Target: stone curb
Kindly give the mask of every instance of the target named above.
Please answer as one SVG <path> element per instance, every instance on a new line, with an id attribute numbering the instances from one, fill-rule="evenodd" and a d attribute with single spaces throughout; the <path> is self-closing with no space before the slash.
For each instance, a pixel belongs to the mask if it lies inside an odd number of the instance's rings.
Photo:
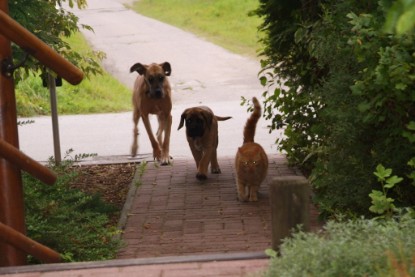
<path id="1" fill-rule="evenodd" d="M 0 268 L 0 275 L 7 274 L 27 273 L 34 272 L 45 272 L 64 271 L 84 269 L 91 269 L 115 267 L 142 266 L 140 265 L 159 265 L 168 264 L 189 263 L 203 262 L 224 261 L 247 260 L 262 259 L 268 258 L 264 253 L 258 252 L 253 252 L 247 253 L 243 253 L 217 254 L 184 256 L 171 256 L 152 258 L 143 258 L 131 259 L 113 260 L 97 262 L 84 262 L 70 263 L 48 264 L 25 266 L 19 266 Z"/>

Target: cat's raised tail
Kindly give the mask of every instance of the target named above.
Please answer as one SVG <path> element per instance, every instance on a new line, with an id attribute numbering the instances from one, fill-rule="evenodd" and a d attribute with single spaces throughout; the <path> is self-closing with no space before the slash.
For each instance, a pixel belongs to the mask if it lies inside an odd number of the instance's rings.
<path id="1" fill-rule="evenodd" d="M 252 99 L 254 107 L 253 113 L 251 115 L 247 120 L 247 121 L 245 125 L 243 134 L 244 138 L 244 139 L 243 143 L 254 142 L 254 138 L 256 130 L 256 126 L 258 121 L 261 116 L 261 106 L 259 102 L 256 97 L 253 97 Z"/>

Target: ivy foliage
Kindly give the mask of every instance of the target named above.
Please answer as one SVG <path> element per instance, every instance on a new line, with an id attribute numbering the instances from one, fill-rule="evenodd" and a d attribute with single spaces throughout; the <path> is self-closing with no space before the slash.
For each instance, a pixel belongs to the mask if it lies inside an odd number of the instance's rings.
<path id="1" fill-rule="evenodd" d="M 9 2 L 9 13 L 11 17 L 41 40 L 78 67 L 88 76 L 103 73 L 99 62 L 105 57 L 104 53 L 97 51 L 92 51 L 86 54 L 81 54 L 73 50 L 70 45 L 62 38 L 69 37 L 82 29 L 93 31 L 90 26 L 80 23 L 77 17 L 71 12 L 69 8 L 84 8 L 87 4 L 87 0 L 13 0 Z M 44 66 L 40 64 L 37 60 L 29 56 L 29 60 L 25 62 L 24 66 L 15 72 L 15 79 L 18 81 L 25 77 L 28 73 L 32 73 L 36 74 L 45 70 Z M 14 65 L 25 59 L 26 53 L 24 50 L 13 44 L 12 46 Z"/>
<path id="2" fill-rule="evenodd" d="M 414 141 L 407 140 L 414 134 L 407 126 L 412 126 L 415 116 L 415 38 L 413 30 L 400 34 L 385 32 L 385 24 L 390 13 L 394 11 L 394 1 L 365 0 L 277 1 L 261 0 L 256 13 L 265 20 L 260 29 L 265 33 L 261 77 L 261 81 L 266 88 L 265 92 L 264 115 L 272 121 L 271 130 L 284 128 L 285 137 L 278 141 L 279 149 L 286 153 L 290 163 L 301 167 L 309 176 L 316 194 L 315 200 L 324 215 L 332 215 L 337 213 L 368 214 L 371 203 L 369 195 L 373 189 L 382 190 L 381 186 L 373 174 L 378 164 L 382 164 L 404 179 L 387 193 L 395 200 L 395 206 L 415 206 L 415 186 L 411 175 L 413 169 L 406 164 L 415 154 Z"/>

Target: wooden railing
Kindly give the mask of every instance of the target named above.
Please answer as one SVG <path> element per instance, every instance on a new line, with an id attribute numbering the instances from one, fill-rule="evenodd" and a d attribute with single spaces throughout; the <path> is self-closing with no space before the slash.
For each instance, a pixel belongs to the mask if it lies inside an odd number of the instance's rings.
<path id="1" fill-rule="evenodd" d="M 59 253 L 29 238 L 21 233 L 6 225 L 0 222 L 0 238 L 3 242 L 8 243 L 28 254 L 32 255 L 32 256 L 41 261 L 47 263 L 56 263 L 61 261 L 61 257 Z"/>
<path id="2" fill-rule="evenodd" d="M 39 180 L 47 184 L 52 185 L 56 180 L 56 174 L 44 166 L 34 160 L 17 149 L 12 145 L 0 139 L 0 157 L 4 158 L 19 168 L 27 172 Z"/>
<path id="3" fill-rule="evenodd" d="M 47 184 L 53 184 L 57 176 L 51 171 L 24 154 L 19 149 L 17 123 L 16 102 L 14 89 L 13 72 L 14 66 L 12 62 L 11 40 L 24 50 L 70 83 L 76 85 L 83 79 L 83 73 L 75 66 L 63 58 L 56 52 L 8 16 L 8 0 L 0 0 L 0 64 L 1 68 L 0 81 L 0 266 L 13 266 L 26 264 L 26 254 L 30 254 L 44 262 L 60 262 L 60 254 L 26 237 L 25 232 L 24 207 L 21 169 L 26 171 Z"/>
<path id="4" fill-rule="evenodd" d="M 54 71 L 58 75 L 72 84 L 75 85 L 81 82 L 83 78 L 83 73 L 75 66 L 66 60 L 55 51 L 15 21 L 4 12 L 0 10 L 0 34 L 4 36 L 18 45 L 29 54 L 34 57 L 47 67 Z"/>

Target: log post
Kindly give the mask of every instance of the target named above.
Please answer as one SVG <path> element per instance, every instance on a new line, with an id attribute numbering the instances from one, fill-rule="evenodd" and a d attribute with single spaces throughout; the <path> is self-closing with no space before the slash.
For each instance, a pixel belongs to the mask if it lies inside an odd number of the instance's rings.
<path id="1" fill-rule="evenodd" d="M 269 186 L 270 192 L 271 221 L 272 225 L 272 249 L 278 252 L 283 239 L 290 236 L 293 229 L 298 225 L 302 225 L 302 230 L 308 231 L 310 226 L 309 221 L 309 206 L 310 190 L 308 180 L 302 176 L 285 176 L 281 177 L 275 177 Z"/>
<path id="2" fill-rule="evenodd" d="M 21 172 L 17 167 L 3 158 L 0 158 L 0 221 L 24 235 L 26 230 L 24 219 L 23 190 L 22 185 Z M 12 77 L 0 72 L 0 139 L 19 149 L 18 140 L 17 122 L 16 107 L 16 103 L 14 89 L 14 82 Z M 13 246 L 0 242 L 0 266 L 22 265 L 26 263 L 26 254 L 20 250 Z M 7 38 L 0 34 L 0 63 L 11 59 L 11 43 Z M 8 13 L 8 1 L 0 1 L 0 11 Z"/>

